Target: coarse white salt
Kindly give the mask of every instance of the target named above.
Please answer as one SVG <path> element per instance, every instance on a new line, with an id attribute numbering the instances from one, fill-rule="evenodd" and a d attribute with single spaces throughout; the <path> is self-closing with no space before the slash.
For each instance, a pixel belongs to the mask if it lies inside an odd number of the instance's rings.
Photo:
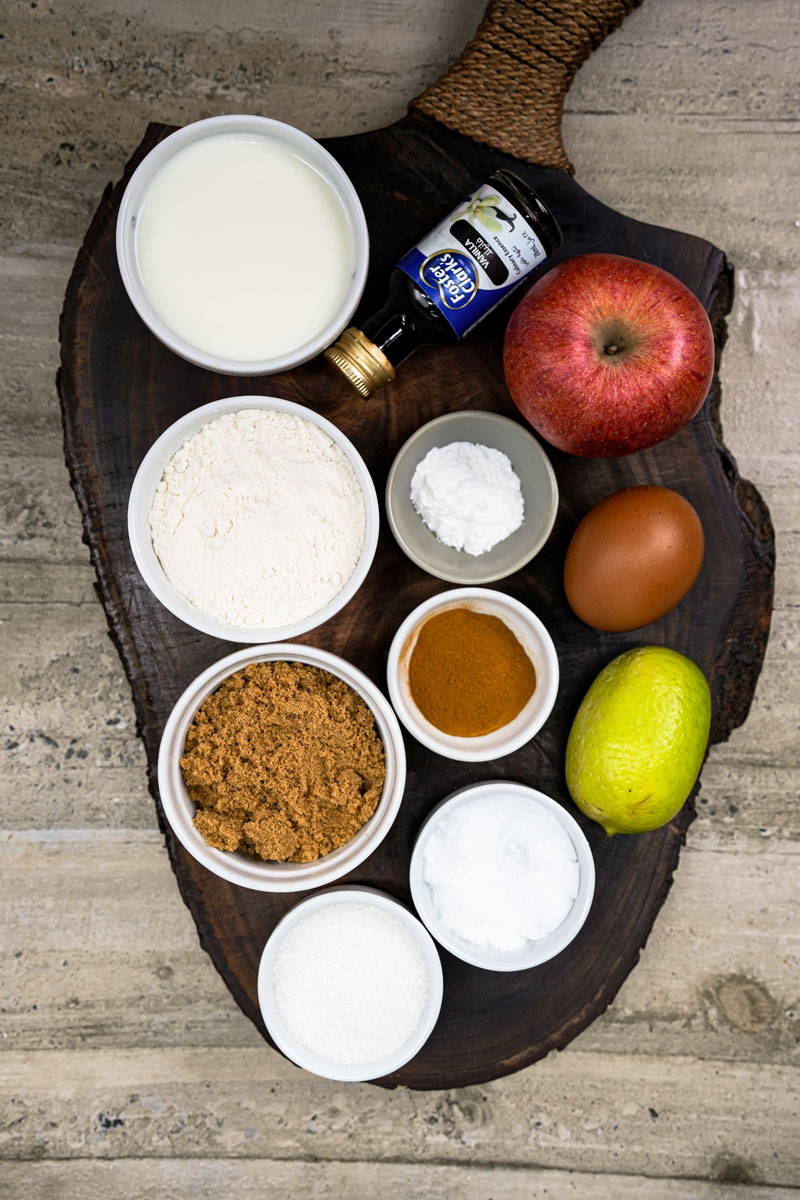
<path id="1" fill-rule="evenodd" d="M 502 951 L 515 951 L 554 932 L 567 917 L 578 894 L 579 867 L 574 843 L 557 818 L 530 798 L 511 794 L 468 798 L 448 811 L 437 821 L 424 849 L 422 872 L 438 917 L 454 934 L 477 946 Z"/>
<path id="2" fill-rule="evenodd" d="M 353 1065 L 377 1062 L 395 1053 L 417 1029 L 428 999 L 429 981 L 424 954 L 414 937 L 395 916 L 369 903 L 343 901 L 318 908 L 301 917 L 284 936 L 273 963 L 272 984 L 276 1007 L 289 1032 L 311 1052 L 333 1063 Z"/>

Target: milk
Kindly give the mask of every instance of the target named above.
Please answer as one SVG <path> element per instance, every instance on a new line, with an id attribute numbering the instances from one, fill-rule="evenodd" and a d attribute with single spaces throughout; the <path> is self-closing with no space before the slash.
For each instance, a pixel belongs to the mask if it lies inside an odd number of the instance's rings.
<path id="1" fill-rule="evenodd" d="M 333 187 L 318 171 L 278 138 L 243 132 L 214 134 L 183 147 L 157 171 L 147 191 L 136 223 L 136 255 L 143 288 L 155 312 L 173 333 L 203 352 L 232 360 L 256 362 L 287 354 L 313 340 L 339 314 L 355 271 L 355 240 L 343 206 Z"/>

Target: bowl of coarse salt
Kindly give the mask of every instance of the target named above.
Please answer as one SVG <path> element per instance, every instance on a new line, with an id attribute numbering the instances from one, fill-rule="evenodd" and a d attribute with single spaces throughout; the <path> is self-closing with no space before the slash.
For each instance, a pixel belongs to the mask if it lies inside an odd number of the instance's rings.
<path id="1" fill-rule="evenodd" d="M 528 563 L 544 546 L 552 531 L 558 508 L 558 487 L 552 466 L 542 446 L 528 429 L 507 417 L 492 412 L 460 411 L 446 414 L 420 427 L 399 450 L 388 476 L 385 498 L 388 521 L 398 545 L 413 562 L 437 578 L 467 585 L 488 583 L 507 577 Z"/>
<path id="2" fill-rule="evenodd" d="M 332 1080 L 355 1081 L 379 1079 L 399 1069 L 419 1052 L 432 1032 L 439 1015 L 443 993 L 442 969 L 436 946 L 421 922 L 391 896 L 370 887 L 353 886 L 328 889 L 296 904 L 277 925 L 263 951 L 258 974 L 259 1005 L 270 1037 L 285 1055 L 303 1069 Z"/>
<path id="3" fill-rule="evenodd" d="M 411 858 L 410 883 L 412 897 L 420 918 L 439 943 L 456 956 L 473 965 L 494 971 L 515 971 L 535 967 L 562 952 L 576 938 L 591 908 L 595 882 L 594 862 L 588 842 L 576 820 L 556 801 L 535 789 L 516 783 L 500 780 L 474 784 L 456 791 L 434 808 L 420 830 Z"/>
<path id="4" fill-rule="evenodd" d="M 300 404 L 274 397 L 237 396 L 202 405 L 175 422 L 158 438 L 141 463 L 132 486 L 128 508 L 128 534 L 133 555 L 142 578 L 159 601 L 186 624 L 217 638 L 242 643 L 261 643 L 298 636 L 325 622 L 351 600 L 365 579 L 376 550 L 379 526 L 378 502 L 371 476 L 357 449 L 333 423 Z"/>

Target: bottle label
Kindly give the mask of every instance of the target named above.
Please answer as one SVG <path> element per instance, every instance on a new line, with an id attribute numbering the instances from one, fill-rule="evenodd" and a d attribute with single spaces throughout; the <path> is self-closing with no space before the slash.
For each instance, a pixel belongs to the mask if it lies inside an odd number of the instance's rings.
<path id="1" fill-rule="evenodd" d="M 504 197 L 486 183 L 398 261 L 397 265 L 434 303 L 461 339 L 547 257 L 544 247 L 525 217 Z"/>

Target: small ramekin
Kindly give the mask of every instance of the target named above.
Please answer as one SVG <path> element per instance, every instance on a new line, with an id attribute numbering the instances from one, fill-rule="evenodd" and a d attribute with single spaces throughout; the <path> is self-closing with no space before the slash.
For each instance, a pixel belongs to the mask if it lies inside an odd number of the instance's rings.
<path id="1" fill-rule="evenodd" d="M 369 258 L 369 236 L 361 202 L 349 178 L 334 157 L 311 137 L 295 127 L 273 119 L 254 115 L 233 114 L 214 117 L 189 124 L 162 140 L 142 161 L 130 179 L 122 199 L 116 227 L 116 251 L 123 284 L 138 314 L 154 335 L 175 353 L 196 365 L 225 374 L 254 376 L 288 370 L 314 357 L 335 340 L 348 324 L 360 300 L 366 280 Z M 250 133 L 280 140 L 294 150 L 332 186 L 342 204 L 353 239 L 355 265 L 351 282 L 339 311 L 317 336 L 283 355 L 261 360 L 243 361 L 218 356 L 193 345 L 177 334 L 161 319 L 147 296 L 137 262 L 136 247 L 136 222 L 150 185 L 158 170 L 181 149 L 205 138 L 222 133 Z"/>
<path id="2" fill-rule="evenodd" d="M 296 904 L 279 922 L 267 942 L 261 958 L 258 976 L 258 996 L 262 1015 L 271 1037 L 282 1052 L 298 1066 L 318 1076 L 337 1081 L 363 1081 L 381 1078 L 397 1070 L 417 1054 L 433 1031 L 440 1012 L 443 994 L 443 978 L 441 964 L 436 946 L 423 924 L 403 905 L 387 894 L 373 888 L 358 886 L 344 886 L 325 890 Z M 390 913 L 411 933 L 423 954 L 428 973 L 428 998 L 416 1030 L 391 1056 L 371 1063 L 352 1065 L 332 1062 L 314 1053 L 292 1034 L 281 1017 L 275 1001 L 272 985 L 272 971 L 277 953 L 286 934 L 304 915 L 331 904 L 366 903 Z"/>
<path id="3" fill-rule="evenodd" d="M 575 938 L 584 924 L 593 900 L 595 883 L 595 867 L 588 841 L 574 818 L 558 803 L 538 790 L 516 783 L 499 780 L 469 785 L 453 793 L 434 808 L 421 828 L 413 850 L 410 868 L 410 887 L 415 907 L 422 921 L 439 943 L 457 957 L 475 966 L 494 971 L 514 971 L 527 969 L 542 964 L 563 951 Z M 568 835 L 574 848 L 579 868 L 579 882 L 577 896 L 565 920 L 547 936 L 529 943 L 517 951 L 502 951 L 470 943 L 443 924 L 433 904 L 430 890 L 423 877 L 423 861 L 426 845 L 441 819 L 465 801 L 484 796 L 490 801 L 501 794 L 510 794 L 522 797 L 555 817 Z"/>
<path id="4" fill-rule="evenodd" d="M 245 648 L 215 663 L 193 681 L 177 701 L 163 730 L 158 757 L 158 782 L 161 805 L 172 830 L 187 851 L 213 873 L 237 885 L 266 892 L 293 892 L 330 884 L 363 862 L 385 838 L 395 819 L 403 797 L 406 774 L 406 758 L 402 733 L 388 701 L 366 675 L 338 656 L 314 647 L 292 644 L 279 644 Z M 223 851 L 209 845 L 192 823 L 196 808 L 186 788 L 180 765 L 190 724 L 201 705 L 231 674 L 254 662 L 295 662 L 321 668 L 345 682 L 358 693 L 371 710 L 384 750 L 387 776 L 376 811 L 349 842 L 311 863 L 269 862 L 238 852 Z"/>
<path id="5" fill-rule="evenodd" d="M 493 583 L 518 571 L 543 549 L 552 531 L 558 510 L 558 487 L 554 470 L 546 453 L 528 428 L 501 414 L 474 410 L 461 410 L 438 417 L 417 429 L 400 449 L 390 469 L 385 492 L 386 513 L 394 536 L 399 546 L 412 561 L 433 576 L 463 586 Z M 454 442 L 464 442 L 487 446 L 507 455 L 519 480 L 524 504 L 524 518 L 518 529 L 484 553 L 474 556 L 445 545 L 426 525 L 411 502 L 411 484 L 416 468 L 432 449 L 445 447 Z"/>
<path id="6" fill-rule="evenodd" d="M 159 601 L 183 622 L 213 637 L 238 643 L 262 643 L 296 637 L 324 623 L 350 601 L 365 579 L 374 558 L 379 532 L 379 509 L 376 491 L 369 470 L 353 444 L 335 425 L 309 408 L 284 399 L 260 396 L 238 396 L 218 400 L 195 409 L 170 426 L 155 442 L 141 463 L 133 482 L 128 505 L 128 534 L 134 561 L 144 581 Z M 154 550 L 150 531 L 149 516 L 157 486 L 170 459 L 185 441 L 211 420 L 228 413 L 255 408 L 288 413 L 306 420 L 322 429 L 345 453 L 361 487 L 365 509 L 365 536 L 362 551 L 353 573 L 340 590 L 325 606 L 301 620 L 275 627 L 252 627 L 227 624 L 191 604 L 168 579 Z"/>
<path id="7" fill-rule="evenodd" d="M 402 723 L 419 742 L 440 755 L 455 760 L 469 762 L 490 761 L 512 753 L 533 738 L 546 721 L 553 707 L 559 686 L 559 667 L 556 649 L 543 623 L 532 611 L 515 599 L 498 591 L 479 587 L 449 590 L 431 598 L 413 610 L 400 626 L 390 646 L 387 668 L 388 687 L 393 706 Z M 475 737 L 458 737 L 446 734 L 426 719 L 413 700 L 408 681 L 408 665 L 416 639 L 416 633 L 428 617 L 445 610 L 461 607 L 494 616 L 504 621 L 518 639 L 533 663 L 536 679 L 535 692 L 514 720 L 492 733 Z"/>

